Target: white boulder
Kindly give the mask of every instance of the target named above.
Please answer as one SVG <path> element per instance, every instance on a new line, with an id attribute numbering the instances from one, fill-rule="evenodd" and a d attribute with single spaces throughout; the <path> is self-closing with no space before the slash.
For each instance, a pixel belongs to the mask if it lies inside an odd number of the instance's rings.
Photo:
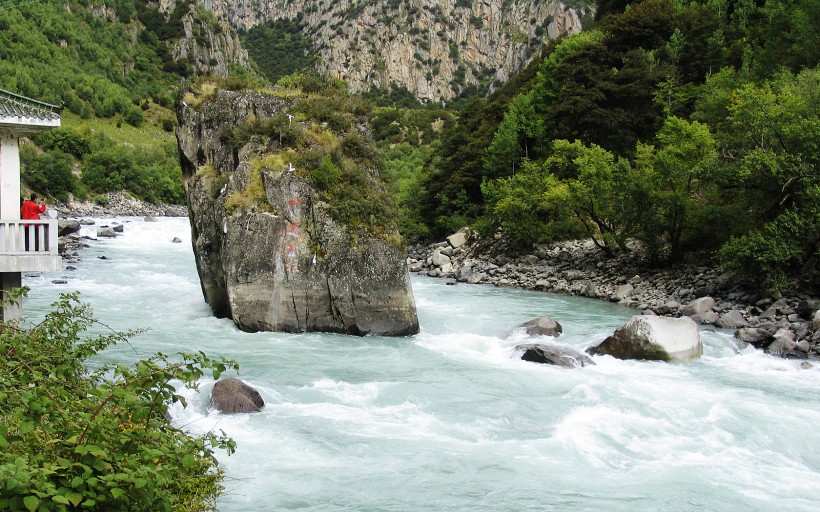
<path id="1" fill-rule="evenodd" d="M 687 317 L 673 318 L 655 316 L 635 315 L 627 323 L 596 347 L 590 347 L 589 352 L 594 355 L 601 355 L 608 354 L 621 359 L 674 360 L 691 360 L 700 357 L 704 351 L 697 325 L 693 320 Z"/>

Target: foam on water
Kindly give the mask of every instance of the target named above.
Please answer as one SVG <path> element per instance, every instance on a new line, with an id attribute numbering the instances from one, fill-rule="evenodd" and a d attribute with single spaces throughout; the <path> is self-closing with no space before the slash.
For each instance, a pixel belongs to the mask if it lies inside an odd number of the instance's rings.
<path id="1" fill-rule="evenodd" d="M 160 219 L 154 223 L 123 217 L 124 235 L 111 240 L 90 241 L 74 271 L 25 276 L 32 290 L 23 307 L 30 321 L 42 317 L 60 292 L 78 289 L 103 322 L 115 330 L 149 326 L 149 332 L 106 354 L 127 362 L 157 351 L 201 350 L 212 356 L 238 359 L 242 369 L 238 376 L 259 390 L 267 405 L 259 414 L 221 415 L 207 405 L 213 380 L 203 379 L 199 391 L 180 389 L 190 405 L 171 408 L 175 425 L 195 433 L 223 430 L 237 441 L 238 451 L 232 456 L 216 452 L 227 473 L 227 494 L 218 502 L 222 512 L 282 510 L 339 511 L 380 511 L 457 510 L 508 512 L 527 510 L 598 511 L 708 510 L 713 511 L 814 511 L 820 498 L 820 365 L 804 371 L 798 362 L 773 358 L 751 348 L 739 348 L 730 332 L 702 328 L 705 354 L 699 361 L 674 363 L 623 361 L 607 356 L 595 356 L 595 366 L 569 370 L 521 361 L 513 348 L 520 343 L 554 343 L 580 351 L 603 340 L 636 312 L 606 302 L 484 286 L 445 286 L 437 279 L 413 278 L 422 332 L 413 338 L 360 338 L 322 334 L 242 333 L 229 320 L 213 318 L 202 298 L 191 249 L 188 219 Z M 551 316 L 565 327 L 559 338 L 525 336 L 516 326 L 537 316 Z M 97 226 L 83 227 L 83 233 L 95 237 Z"/>

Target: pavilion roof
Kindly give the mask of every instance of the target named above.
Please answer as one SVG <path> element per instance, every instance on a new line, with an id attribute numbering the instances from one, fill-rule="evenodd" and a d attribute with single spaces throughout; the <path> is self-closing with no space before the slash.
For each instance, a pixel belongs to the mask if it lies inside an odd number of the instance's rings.
<path id="1" fill-rule="evenodd" d="M 0 90 L 0 127 L 10 127 L 27 130 L 36 130 L 60 126 L 60 114 L 62 107 L 39 101 L 1 89 Z"/>

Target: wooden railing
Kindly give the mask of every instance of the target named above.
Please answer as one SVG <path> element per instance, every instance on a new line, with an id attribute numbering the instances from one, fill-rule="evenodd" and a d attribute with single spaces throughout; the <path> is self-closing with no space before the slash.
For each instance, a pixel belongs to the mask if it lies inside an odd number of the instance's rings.
<path id="1" fill-rule="evenodd" d="M 34 256 L 47 255 L 58 255 L 58 226 L 56 220 L 0 220 L 0 255 L 30 255 Z"/>

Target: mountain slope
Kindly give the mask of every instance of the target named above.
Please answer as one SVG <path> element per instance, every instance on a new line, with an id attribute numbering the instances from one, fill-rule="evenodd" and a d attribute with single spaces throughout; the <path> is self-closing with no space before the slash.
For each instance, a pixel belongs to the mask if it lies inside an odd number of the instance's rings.
<path id="1" fill-rule="evenodd" d="M 561 34 L 580 32 L 583 19 L 591 19 L 592 11 L 587 0 L 558 1 L 480 0 L 350 0 L 338 2 L 309 2 L 301 0 L 252 0 L 238 4 L 227 0 L 212 0 L 206 5 L 239 32 L 246 32 L 273 20 L 292 20 L 298 22 L 301 35 L 311 41 L 318 60 L 315 66 L 320 73 L 345 80 L 353 92 L 366 92 L 376 89 L 406 88 L 422 101 L 448 101 L 466 92 L 492 90 L 526 65 L 546 41 Z M 161 0 L 164 9 L 172 9 L 174 1 Z"/>

